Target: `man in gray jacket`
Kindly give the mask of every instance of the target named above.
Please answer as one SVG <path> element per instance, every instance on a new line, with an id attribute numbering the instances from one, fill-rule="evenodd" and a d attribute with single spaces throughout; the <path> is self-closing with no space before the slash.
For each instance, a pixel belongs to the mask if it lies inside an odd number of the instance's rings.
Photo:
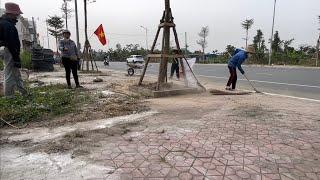
<path id="1" fill-rule="evenodd" d="M 64 39 L 61 40 L 59 44 L 59 49 L 61 52 L 62 58 L 62 62 L 65 68 L 67 85 L 68 85 L 68 88 L 72 89 L 70 78 L 71 72 L 71 70 L 75 81 L 76 87 L 77 88 L 82 88 L 82 86 L 80 86 L 78 75 L 78 64 L 80 60 L 80 57 L 75 42 L 70 39 L 71 34 L 69 30 L 65 30 L 64 29 L 63 34 Z"/>
<path id="2" fill-rule="evenodd" d="M 18 21 L 18 18 L 22 13 L 19 6 L 14 3 L 5 3 L 5 13 L 0 19 L 0 46 L 5 48 L 4 49 L 4 95 L 10 98 L 14 97 L 15 87 L 16 87 L 22 95 L 26 95 L 28 93 L 24 87 L 20 71 L 21 66 L 20 51 L 21 46 L 17 30 L 15 26 Z"/>

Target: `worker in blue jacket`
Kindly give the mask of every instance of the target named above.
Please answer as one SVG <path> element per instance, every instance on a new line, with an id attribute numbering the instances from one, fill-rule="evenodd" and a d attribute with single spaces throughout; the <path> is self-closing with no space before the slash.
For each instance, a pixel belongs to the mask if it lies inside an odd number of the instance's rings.
<path id="1" fill-rule="evenodd" d="M 228 68 L 230 73 L 230 77 L 227 84 L 226 89 L 226 90 L 230 90 L 232 91 L 236 89 L 237 77 L 237 69 L 236 71 L 237 67 L 241 73 L 244 74 L 246 74 L 245 73 L 241 65 L 244 63 L 247 58 L 253 54 L 255 54 L 255 50 L 253 46 L 249 46 L 244 50 L 240 49 L 236 49 L 235 53 L 229 61 L 228 64 Z"/>

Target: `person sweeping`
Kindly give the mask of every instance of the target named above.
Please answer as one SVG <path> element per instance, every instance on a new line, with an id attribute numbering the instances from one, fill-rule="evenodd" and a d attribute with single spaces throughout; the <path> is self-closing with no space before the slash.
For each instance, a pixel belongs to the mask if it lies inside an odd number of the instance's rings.
<path id="1" fill-rule="evenodd" d="M 172 79 L 175 72 L 176 74 L 176 76 L 179 81 L 180 77 L 180 73 L 179 75 L 180 71 L 179 64 L 179 59 L 177 58 L 173 58 L 172 64 L 171 67 L 170 79 Z M 180 54 L 179 53 L 179 50 L 175 49 L 174 51 L 173 49 L 173 54 L 176 55 Z"/>
<path id="2" fill-rule="evenodd" d="M 236 49 L 235 53 L 234 54 L 228 62 L 228 67 L 230 74 L 230 76 L 226 86 L 226 90 L 234 91 L 236 89 L 237 79 L 237 67 L 239 71 L 243 74 L 245 74 L 245 72 L 242 67 L 241 65 L 245 62 L 245 60 L 251 56 L 251 55 L 255 54 L 255 50 L 253 46 L 249 46 L 244 50 L 240 49 Z"/>

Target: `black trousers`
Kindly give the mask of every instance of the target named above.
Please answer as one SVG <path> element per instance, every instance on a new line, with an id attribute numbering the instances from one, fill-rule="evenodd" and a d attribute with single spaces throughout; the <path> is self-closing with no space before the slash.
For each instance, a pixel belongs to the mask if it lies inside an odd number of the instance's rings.
<path id="1" fill-rule="evenodd" d="M 230 76 L 228 81 L 227 86 L 231 86 L 232 84 L 232 89 L 235 89 L 236 88 L 237 78 L 237 73 L 236 68 L 229 66 L 228 66 L 230 74 Z"/>
<path id="2" fill-rule="evenodd" d="M 78 67 L 78 61 L 74 61 L 69 58 L 65 57 L 62 57 L 62 62 L 64 66 L 66 74 L 66 79 L 68 86 L 71 86 L 70 76 L 72 71 L 72 73 L 75 81 L 76 86 L 77 86 L 81 85 L 79 84 L 78 71 L 77 73 Z"/>
<path id="3" fill-rule="evenodd" d="M 179 69 L 179 63 L 172 63 L 171 70 L 170 78 L 171 77 L 173 77 L 175 71 L 176 73 L 176 75 L 179 80 L 180 76 L 179 72 L 180 74 Z"/>

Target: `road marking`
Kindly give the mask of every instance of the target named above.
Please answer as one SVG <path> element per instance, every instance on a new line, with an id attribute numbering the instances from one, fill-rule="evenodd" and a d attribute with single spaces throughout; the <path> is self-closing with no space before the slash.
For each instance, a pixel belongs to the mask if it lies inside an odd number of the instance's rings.
<path id="1" fill-rule="evenodd" d="M 277 82 L 263 81 L 255 80 L 251 80 L 252 82 L 256 82 L 270 84 L 284 85 L 291 86 L 306 87 L 311 88 L 315 88 L 320 89 L 320 86 L 303 85 L 299 84 L 295 84 L 283 83 Z M 225 77 L 212 76 L 198 75 L 198 76 L 210 78 L 225 79 L 230 79 Z M 239 80 L 243 81 L 247 81 L 244 79 L 239 79 Z"/>
<path id="2" fill-rule="evenodd" d="M 255 73 L 258 75 L 263 75 L 272 76 L 272 74 L 266 73 Z"/>
<path id="3" fill-rule="evenodd" d="M 284 97 L 289 98 L 303 100 L 315 102 L 320 103 L 320 100 L 315 99 L 305 98 L 298 97 L 285 95 L 277 94 L 263 92 L 263 94 L 274 96 Z"/>

